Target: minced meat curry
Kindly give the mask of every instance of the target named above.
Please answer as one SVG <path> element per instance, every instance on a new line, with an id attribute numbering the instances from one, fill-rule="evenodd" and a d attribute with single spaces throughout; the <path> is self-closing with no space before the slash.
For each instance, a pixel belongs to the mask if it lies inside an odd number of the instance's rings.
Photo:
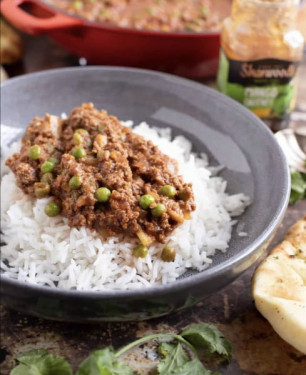
<path id="1" fill-rule="evenodd" d="M 90 103 L 74 109 L 66 120 L 48 114 L 43 118 L 34 118 L 28 127 L 22 141 L 21 151 L 10 157 L 6 163 L 16 176 L 18 186 L 27 194 L 35 198 L 54 197 L 46 206 L 45 211 L 48 216 L 55 216 L 61 213 L 68 218 L 69 226 L 78 228 L 85 226 L 108 235 L 125 234 L 138 237 L 141 243 L 134 251 L 136 256 L 146 256 L 146 247 L 155 240 L 165 244 L 168 235 L 186 219 L 190 219 L 190 214 L 195 208 L 194 197 L 191 184 L 184 183 L 182 177 L 177 175 L 177 162 L 163 154 L 153 143 L 136 134 L 129 128 L 122 125 L 115 116 L 111 116 L 104 110 L 99 111 Z M 172 248 L 164 254 L 165 261 L 170 261 Z"/>

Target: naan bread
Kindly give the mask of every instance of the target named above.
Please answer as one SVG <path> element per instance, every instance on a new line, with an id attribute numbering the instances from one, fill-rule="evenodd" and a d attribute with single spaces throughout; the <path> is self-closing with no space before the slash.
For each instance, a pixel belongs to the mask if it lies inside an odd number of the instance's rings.
<path id="1" fill-rule="evenodd" d="M 257 308 L 270 323 L 274 329 L 284 340 L 306 355 L 306 216 L 295 224 L 288 232 L 283 242 L 274 248 L 266 259 L 259 265 L 254 274 L 252 284 L 252 292 L 255 302 Z"/>

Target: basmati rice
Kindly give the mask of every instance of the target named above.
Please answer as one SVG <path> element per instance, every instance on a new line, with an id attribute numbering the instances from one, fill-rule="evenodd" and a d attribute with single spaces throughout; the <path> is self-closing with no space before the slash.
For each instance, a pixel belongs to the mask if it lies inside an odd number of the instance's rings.
<path id="1" fill-rule="evenodd" d="M 231 217 L 241 214 L 250 202 L 249 198 L 241 193 L 230 195 L 226 193 L 227 182 L 216 174 L 221 167 L 209 167 L 207 155 L 197 155 L 191 151 L 192 145 L 185 137 L 179 136 L 171 141 L 171 130 L 150 128 L 148 124 L 142 123 L 133 130 L 151 141 L 163 152 L 178 161 L 180 173 L 186 182 L 192 182 L 197 207 L 191 219 L 176 229 L 168 238 L 168 244 L 176 249 L 176 259 L 170 263 L 161 261 L 160 256 L 163 245 L 155 243 L 150 246 L 149 253 L 145 259 L 132 257 L 132 249 L 138 241 L 121 235 L 103 240 L 97 234 L 84 227 L 79 229 L 69 227 L 66 218 L 60 216 L 52 218 L 45 215 L 44 207 L 51 198 L 35 200 L 24 194 L 15 184 L 15 177 L 11 171 L 2 178 L 1 189 L 1 208 L 3 239 L 1 268 L 4 274 L 11 278 L 30 283 L 61 288 L 82 290 L 135 289 L 173 282 L 190 268 L 201 271 L 209 266 L 216 251 L 225 252 L 228 247 L 234 222 Z M 16 144 L 9 151 L 16 152 Z M 132 122 L 128 121 L 124 125 L 131 126 Z M 240 236 L 247 234 L 241 231 Z"/>

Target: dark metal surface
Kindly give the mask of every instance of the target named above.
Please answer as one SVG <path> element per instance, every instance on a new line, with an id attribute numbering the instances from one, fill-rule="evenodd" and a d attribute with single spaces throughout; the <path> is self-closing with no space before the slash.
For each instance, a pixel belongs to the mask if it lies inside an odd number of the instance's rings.
<path id="1" fill-rule="evenodd" d="M 13 365 L 13 358 L 18 354 L 34 348 L 46 348 L 54 353 L 63 355 L 76 367 L 92 350 L 111 345 L 118 348 L 138 337 L 157 332 L 177 332 L 189 324 L 201 322 L 210 322 L 218 325 L 227 338 L 232 342 L 234 347 L 233 360 L 229 365 L 218 368 L 223 375 L 306 375 L 306 357 L 284 342 L 273 330 L 268 322 L 256 311 L 250 292 L 250 284 L 254 266 L 233 283 L 218 293 L 210 297 L 195 307 L 160 318 L 144 322 L 134 323 L 109 323 L 90 325 L 60 323 L 38 319 L 9 310 L 1 307 L 1 329 L 0 370 L 2 375 L 8 375 Z M 76 61 L 67 56 L 44 38 L 27 40 L 28 52 L 24 62 L 25 71 L 30 71 L 57 66 L 69 65 Z M 280 241 L 291 225 L 305 214 L 306 210 L 305 200 L 289 208 L 270 248 L 275 244 Z M 147 373 L 146 369 L 150 367 L 150 363 L 144 356 L 144 348 L 131 352 L 129 360 L 133 363 L 141 364 L 143 374 Z M 297 109 L 301 112 L 305 111 L 306 97 L 305 83 L 306 73 L 304 68 L 301 75 Z M 50 55 L 61 57 L 51 63 L 49 59 Z M 46 65 L 37 63 L 37 61 L 45 61 Z M 19 72 L 24 71 L 20 65 Z M 291 125 L 298 126 L 298 122 Z"/>

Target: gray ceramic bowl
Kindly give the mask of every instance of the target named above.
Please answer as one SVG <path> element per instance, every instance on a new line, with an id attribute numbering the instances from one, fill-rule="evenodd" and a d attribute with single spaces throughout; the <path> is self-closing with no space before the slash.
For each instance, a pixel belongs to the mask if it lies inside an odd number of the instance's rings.
<path id="1" fill-rule="evenodd" d="M 69 113 L 72 108 L 84 102 L 92 101 L 97 107 L 106 109 L 123 120 L 132 119 L 137 123 L 143 120 L 156 127 L 172 127 L 174 134 L 183 134 L 191 140 L 195 151 L 207 152 L 212 164 L 221 164 L 226 167 L 221 175 L 228 180 L 228 192 L 244 192 L 252 198 L 253 203 L 239 219 L 245 223 L 244 230 L 248 233 L 248 237 L 239 237 L 234 228 L 228 251 L 224 254 L 220 252 L 213 258 L 213 264 L 205 271 L 198 273 L 189 273 L 173 284 L 134 291 L 120 291 L 92 292 L 54 289 L 14 281 L 3 276 L 1 284 L 2 302 L 9 307 L 31 314 L 53 319 L 71 321 L 100 321 L 137 320 L 160 316 L 193 305 L 231 282 L 255 262 L 264 250 L 280 222 L 286 209 L 289 193 L 288 169 L 283 155 L 272 134 L 260 120 L 240 105 L 219 93 L 200 84 L 169 75 L 136 69 L 91 67 L 53 70 L 24 76 L 9 80 L 2 85 L 2 123 L 15 127 L 25 127 L 34 116 L 42 116 L 46 112 L 59 115 L 63 112 Z"/>

